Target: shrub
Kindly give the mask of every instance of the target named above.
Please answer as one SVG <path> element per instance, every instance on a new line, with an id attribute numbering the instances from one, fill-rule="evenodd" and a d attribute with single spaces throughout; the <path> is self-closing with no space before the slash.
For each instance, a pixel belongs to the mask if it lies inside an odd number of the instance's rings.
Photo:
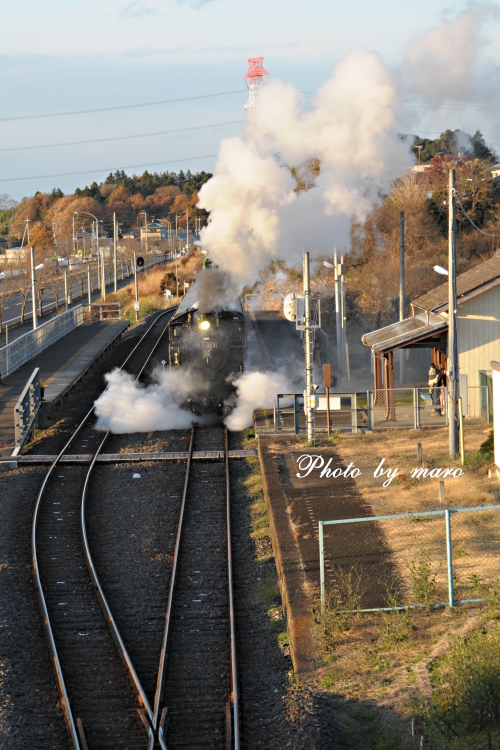
<path id="1" fill-rule="evenodd" d="M 488 748 L 492 747 L 492 731 L 500 728 L 500 633 L 486 634 L 482 631 L 476 631 L 472 636 L 458 640 L 441 666 L 441 678 L 446 684 L 434 693 L 434 705 L 438 721 L 447 736 L 456 736 L 461 733 L 487 732 Z"/>
<path id="2" fill-rule="evenodd" d="M 412 595 L 417 602 L 423 604 L 429 609 L 430 604 L 436 593 L 436 575 L 432 569 L 430 558 L 428 554 L 422 546 L 421 548 L 418 563 L 408 562 L 407 565 L 411 581 L 411 591 Z"/>
<path id="3" fill-rule="evenodd" d="M 408 636 L 412 626 L 412 611 L 408 608 L 401 610 L 395 609 L 398 605 L 397 597 L 393 589 L 388 588 L 387 593 L 386 607 L 395 608 L 389 612 L 382 612 L 382 619 L 381 638 L 389 647 L 405 640 Z"/>
<path id="4" fill-rule="evenodd" d="M 340 568 L 332 570 L 337 581 L 337 588 L 325 594 L 325 602 L 322 609 L 318 602 L 314 610 L 316 629 L 316 639 L 321 650 L 326 651 L 332 650 L 335 646 L 336 635 L 347 631 L 351 628 L 352 622 L 359 609 L 364 591 L 362 587 L 362 567 L 355 565 L 350 568 L 348 572 L 344 571 Z"/>

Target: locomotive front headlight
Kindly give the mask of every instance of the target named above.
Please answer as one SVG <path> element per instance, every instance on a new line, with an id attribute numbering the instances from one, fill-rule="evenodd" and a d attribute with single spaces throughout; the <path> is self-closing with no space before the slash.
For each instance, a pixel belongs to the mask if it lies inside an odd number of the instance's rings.
<path id="1" fill-rule="evenodd" d="M 207 320 L 203 320 L 200 325 L 200 329 L 203 331 L 207 331 L 210 327 L 210 322 Z"/>

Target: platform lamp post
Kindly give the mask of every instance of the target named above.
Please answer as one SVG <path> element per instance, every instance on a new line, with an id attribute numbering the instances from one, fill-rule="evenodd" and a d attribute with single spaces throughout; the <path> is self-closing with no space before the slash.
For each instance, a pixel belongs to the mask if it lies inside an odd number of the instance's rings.
<path id="1" fill-rule="evenodd" d="M 99 259 L 99 232 L 98 221 L 97 217 L 89 212 L 83 211 L 76 211 L 75 210 L 74 215 L 79 215 L 83 214 L 91 216 L 95 221 L 96 227 L 96 242 L 97 244 L 96 251 L 98 259 Z"/>
<path id="2" fill-rule="evenodd" d="M 32 245 L 31 250 L 31 266 L 32 288 L 32 311 L 33 329 L 37 328 L 36 294 L 36 280 L 35 263 L 34 248 Z"/>

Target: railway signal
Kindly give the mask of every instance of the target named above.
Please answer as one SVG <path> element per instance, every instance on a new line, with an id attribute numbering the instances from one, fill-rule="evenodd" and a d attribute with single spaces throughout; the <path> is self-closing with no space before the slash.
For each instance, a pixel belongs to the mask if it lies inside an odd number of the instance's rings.
<path id="1" fill-rule="evenodd" d="M 136 263 L 138 268 L 140 268 L 144 267 L 144 259 L 142 256 L 138 256 L 137 259 Z"/>

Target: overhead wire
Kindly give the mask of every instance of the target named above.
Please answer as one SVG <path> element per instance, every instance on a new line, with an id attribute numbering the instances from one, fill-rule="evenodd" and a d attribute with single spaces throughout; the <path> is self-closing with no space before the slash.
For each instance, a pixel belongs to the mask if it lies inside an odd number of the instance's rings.
<path id="1" fill-rule="evenodd" d="M 0 148 L 0 153 L 17 151 L 64 147 L 69 146 L 110 142 L 147 137 L 157 136 L 176 133 L 219 127 L 236 124 L 242 124 L 246 120 L 237 120 L 218 123 L 159 131 L 154 132 L 129 135 L 78 141 L 37 145 L 35 146 L 20 146 L 16 147 Z"/>
<path id="2" fill-rule="evenodd" d="M 5 178 L 0 179 L 0 184 L 6 182 L 16 182 L 40 179 L 44 179 L 74 176 L 89 174 L 96 174 L 104 172 L 112 172 L 120 169 L 124 170 L 129 169 L 135 169 L 151 167 L 157 167 L 172 164 L 211 158 L 215 158 L 218 154 L 211 154 L 194 157 L 187 157 L 182 159 L 178 159 L 162 161 L 156 161 L 151 163 L 143 164 L 127 165 L 119 167 L 116 166 L 104 168 L 71 172 L 43 175 L 38 175 L 25 177 Z"/>
<path id="3" fill-rule="evenodd" d="M 478 227 L 473 221 L 467 213 L 462 205 L 460 200 L 458 196 L 456 189 L 454 193 L 455 194 L 455 198 L 457 202 L 462 210 L 464 214 L 474 228 L 481 233 L 487 236 L 492 237 L 500 237 L 500 234 L 494 234 L 488 233 Z"/>
<path id="4" fill-rule="evenodd" d="M 131 104 L 97 108 L 50 113 L 5 117 L 0 118 L 0 122 L 7 122 L 28 120 L 52 118 L 105 112 L 156 106 L 217 97 L 229 95 L 240 94 L 247 89 L 238 89 L 238 90 L 186 97 L 181 98 L 135 104 Z"/>

